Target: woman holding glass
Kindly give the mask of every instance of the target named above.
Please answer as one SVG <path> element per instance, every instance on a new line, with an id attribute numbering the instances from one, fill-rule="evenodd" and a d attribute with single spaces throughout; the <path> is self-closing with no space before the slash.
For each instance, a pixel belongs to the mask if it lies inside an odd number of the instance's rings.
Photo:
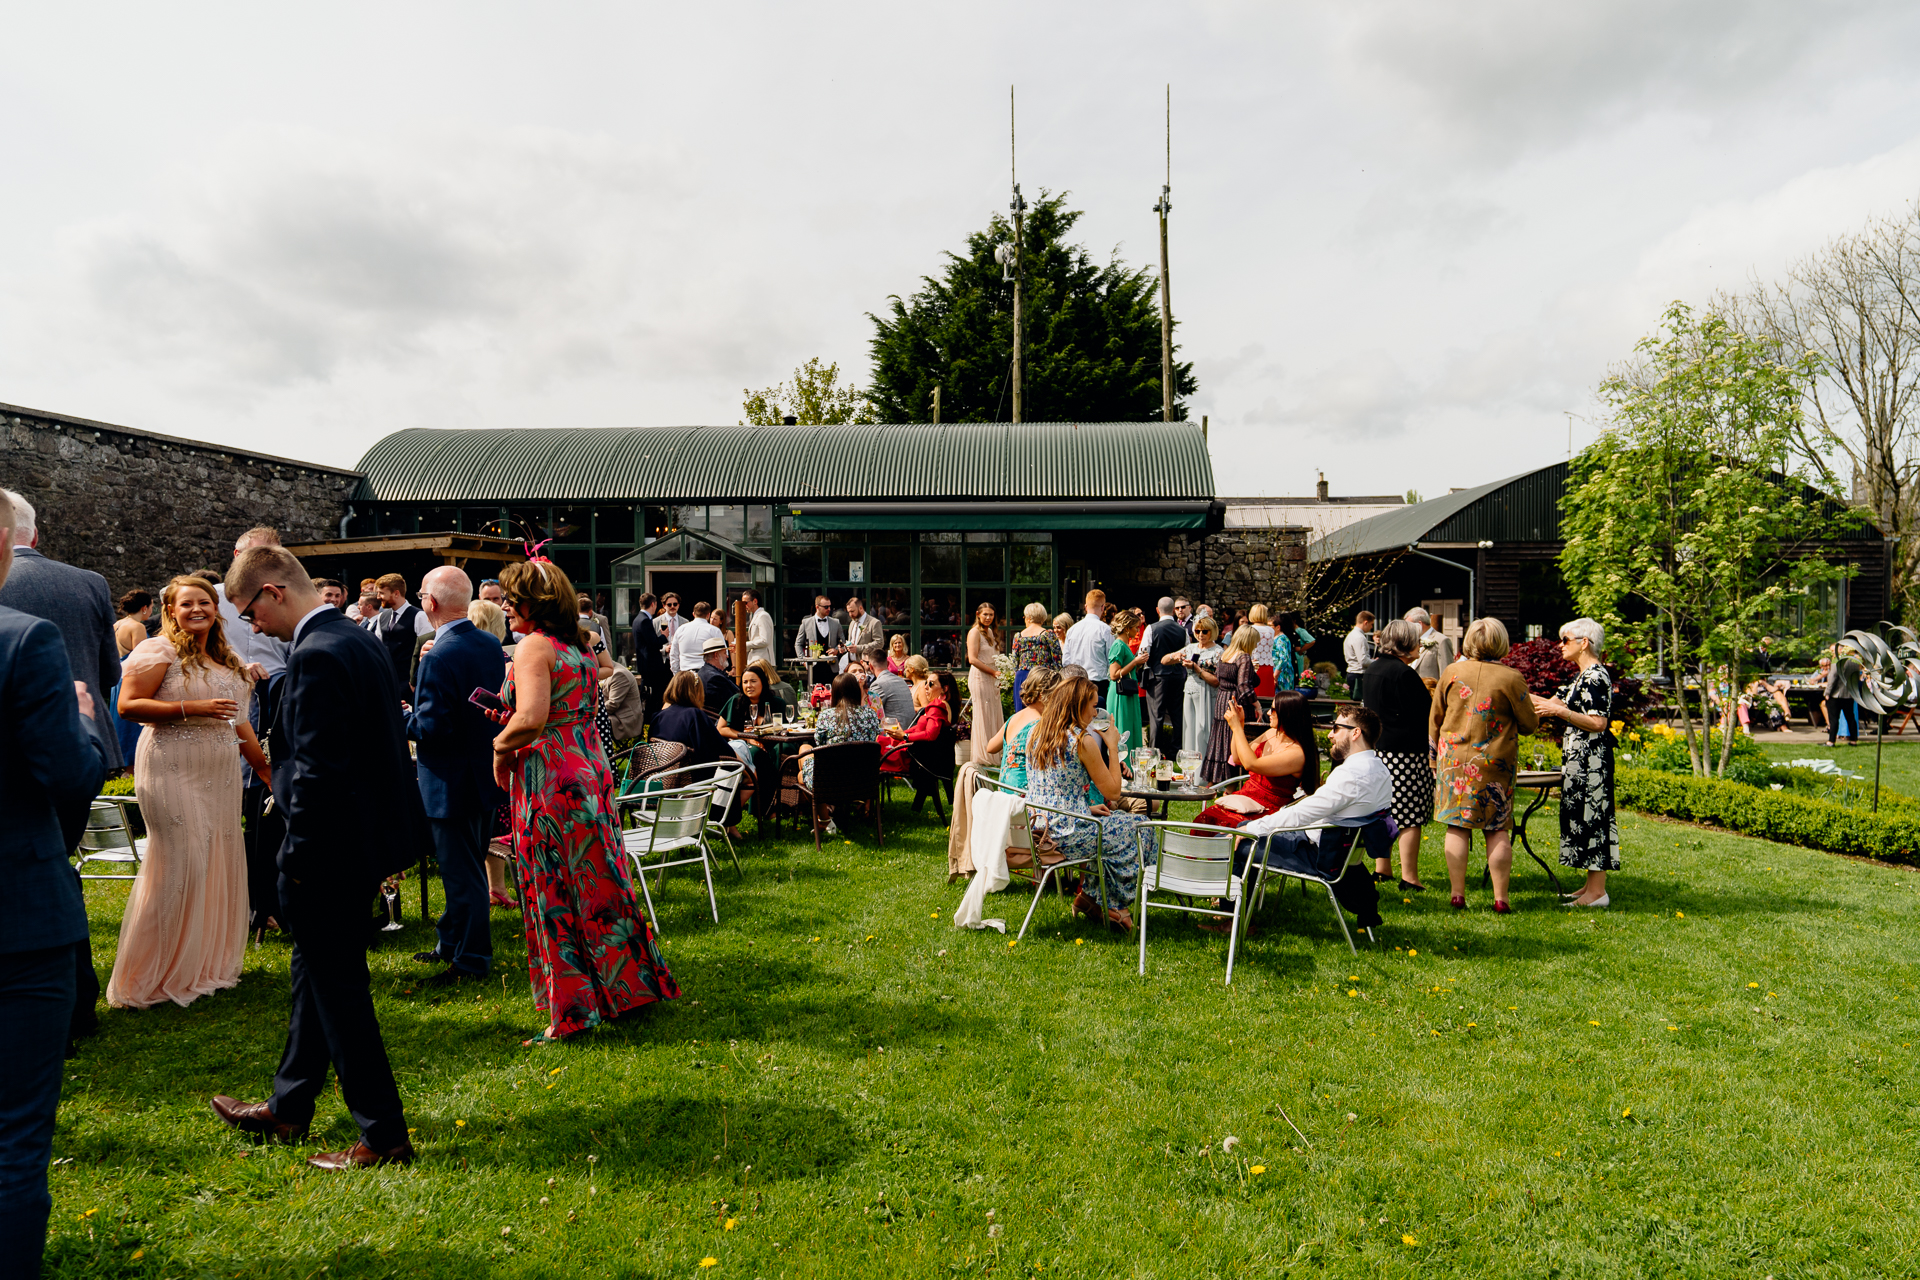
<path id="1" fill-rule="evenodd" d="M 225 638 L 212 587 L 198 576 L 173 578 L 163 591 L 161 635 L 137 643 L 123 665 L 117 709 L 123 720 L 144 725 L 135 754 L 135 794 L 150 835 L 125 911 L 113 970 L 105 994 L 115 1008 L 145 1008 L 169 1001 L 185 1006 L 202 995 L 238 984 L 244 958 L 249 916 L 248 880 L 241 817 L 241 758 L 266 782 L 271 769 L 244 712 L 252 682 Z"/>
<path id="2" fill-rule="evenodd" d="M 1612 681 L 1601 662 L 1604 640 L 1603 626 L 1588 617 L 1566 623 L 1559 631 L 1562 656 L 1579 667 L 1578 674 L 1551 699 L 1533 695 L 1533 707 L 1541 717 L 1560 717 L 1568 726 L 1562 741 L 1564 782 L 1560 810 L 1560 864 L 1586 871 L 1586 884 L 1566 902 L 1567 906 L 1604 909 L 1611 905 L 1606 876 L 1621 867 L 1620 843 L 1613 791 L 1614 742 L 1611 730 Z"/>
<path id="3" fill-rule="evenodd" d="M 1204 671 L 1201 678 L 1213 686 L 1211 720 L 1202 769 L 1202 780 L 1210 785 L 1225 781 L 1237 772 L 1232 755 L 1232 736 L 1227 724 L 1227 709 L 1237 704 L 1244 722 L 1257 712 L 1257 670 L 1255 655 L 1261 636 L 1253 625 L 1241 625 L 1236 630 L 1210 678 Z"/>
<path id="4" fill-rule="evenodd" d="M 1130 930 L 1134 924 L 1127 909 L 1133 901 L 1138 882 L 1140 852 L 1133 837 L 1144 816 L 1112 811 L 1122 792 L 1120 732 L 1111 724 L 1099 735 L 1089 729 L 1099 705 L 1092 681 L 1069 675 L 1050 696 L 1028 741 L 1028 795 L 1032 801 L 1065 813 L 1038 813 L 1039 824 L 1061 852 L 1072 858 L 1089 857 L 1098 849 L 1101 874 L 1089 874 L 1074 902 L 1075 913 Z M 1090 803 L 1089 792 L 1097 792 L 1103 803 Z"/>
<path id="5" fill-rule="evenodd" d="M 1202 615 L 1193 622 L 1194 642 L 1165 660 L 1183 665 L 1189 677 L 1184 686 L 1181 753 L 1205 758 L 1212 729 L 1214 692 L 1218 684 L 1217 670 L 1223 651 L 1217 640 L 1218 626 L 1210 615 Z"/>
<path id="6" fill-rule="evenodd" d="M 1147 649 L 1141 638 L 1144 630 L 1144 617 L 1139 609 L 1117 611 L 1110 624 L 1114 636 L 1109 651 L 1107 709 L 1119 734 L 1122 751 L 1131 751 L 1147 745 L 1143 736 L 1144 716 L 1138 671 L 1147 659 Z"/>

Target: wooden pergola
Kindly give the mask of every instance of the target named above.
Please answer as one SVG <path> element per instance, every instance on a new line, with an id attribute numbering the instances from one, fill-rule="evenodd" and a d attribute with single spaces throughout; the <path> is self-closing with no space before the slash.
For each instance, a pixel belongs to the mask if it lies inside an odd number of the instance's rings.
<path id="1" fill-rule="evenodd" d="M 471 571 L 486 567 L 497 573 L 498 567 L 526 560 L 523 545 L 516 540 L 476 534 L 447 532 L 344 538 L 315 543 L 291 545 L 284 548 L 302 561 L 327 560 L 325 576 L 338 577 L 352 586 L 356 575 L 375 576 L 384 572 L 400 572 L 415 580 L 428 569 L 448 564 Z"/>

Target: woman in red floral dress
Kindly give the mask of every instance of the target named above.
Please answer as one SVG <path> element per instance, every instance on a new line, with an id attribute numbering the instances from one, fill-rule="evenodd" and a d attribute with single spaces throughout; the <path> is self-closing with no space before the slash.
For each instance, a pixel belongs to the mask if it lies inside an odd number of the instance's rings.
<path id="1" fill-rule="evenodd" d="M 511 795 L 515 853 L 534 1001 L 550 1018 L 547 1029 L 526 1044 L 560 1039 L 660 999 L 676 998 L 680 991 L 662 959 L 650 923 L 639 908 L 619 829 L 614 783 L 594 721 L 598 667 L 578 626 L 575 589 L 563 570 L 542 559 L 508 567 L 501 575 L 511 626 L 521 637 L 501 695 L 510 713 L 494 744 L 495 781 Z"/>

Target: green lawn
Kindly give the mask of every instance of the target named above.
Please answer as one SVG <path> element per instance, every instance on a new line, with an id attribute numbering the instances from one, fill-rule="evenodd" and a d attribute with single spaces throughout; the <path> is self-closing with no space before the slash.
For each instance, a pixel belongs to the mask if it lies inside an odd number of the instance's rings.
<path id="1" fill-rule="evenodd" d="M 72 1064 L 56 1142 L 50 1276 L 742 1277 L 1057 1276 L 1910 1276 L 1920 1272 L 1914 1043 L 1920 1040 L 1920 874 L 1634 817 L 1623 820 L 1626 863 L 1608 913 L 1562 911 L 1525 858 L 1507 919 L 1476 886 L 1468 913 L 1448 911 L 1436 841 L 1425 852 L 1432 893 L 1389 902 L 1380 948 L 1351 957 L 1323 901 L 1286 894 L 1223 988 L 1224 942 L 1157 914 L 1146 979 L 1135 976 L 1136 950 L 1047 903 L 1025 943 L 949 927 L 961 890 L 944 886 L 944 832 L 900 806 L 882 852 L 861 835 L 815 854 L 810 841 L 749 842 L 744 884 L 724 873 L 718 927 L 684 874 L 658 901 L 684 999 L 574 1044 L 522 1050 L 535 1028 L 515 919 L 495 913 L 502 981 L 447 997 L 413 992 L 428 934 L 417 923 L 375 959 L 375 993 L 421 1159 L 414 1168 L 332 1176 L 305 1169 L 303 1155 L 353 1138 L 339 1102 L 324 1099 L 311 1148 L 253 1147 L 207 1111 L 209 1094 L 265 1095 L 284 1030 L 286 949 L 252 950 L 242 986 L 184 1009 L 108 1014 Z M 124 891 L 90 885 L 97 961 L 110 965 Z M 1017 918 L 1023 903 L 1009 894 L 989 912 Z"/>
<path id="2" fill-rule="evenodd" d="M 1873 735 L 1864 732 L 1859 746 L 1851 747 L 1840 745 L 1830 748 L 1822 744 L 1762 743 L 1762 750 L 1771 762 L 1779 764 L 1796 759 L 1826 759 L 1835 761 L 1842 769 L 1857 774 L 1870 783 L 1874 777 L 1876 754 Z M 1879 754 L 1882 787 L 1920 798 L 1920 743 L 1915 743 L 1910 733 L 1904 743 L 1890 737 Z"/>

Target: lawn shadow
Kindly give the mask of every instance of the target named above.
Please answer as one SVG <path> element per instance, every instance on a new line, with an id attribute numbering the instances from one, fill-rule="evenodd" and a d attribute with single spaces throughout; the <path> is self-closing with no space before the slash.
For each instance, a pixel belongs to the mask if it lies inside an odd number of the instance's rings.
<path id="1" fill-rule="evenodd" d="M 845 1166 L 860 1151 L 860 1143 L 847 1119 L 830 1107 L 796 1105 L 753 1097 L 680 1097 L 638 1098 L 630 1110 L 551 1104 L 499 1125 L 499 1142 L 467 1143 L 457 1153 L 463 1163 L 547 1172 L 578 1163 L 582 1155 L 598 1155 L 601 1175 L 647 1173 L 668 1181 L 693 1181 L 718 1171 L 730 1175 L 742 1164 L 750 1164 L 753 1183 L 809 1177 Z"/>
<path id="2" fill-rule="evenodd" d="M 329 1278 L 406 1276 L 411 1280 L 482 1280 L 500 1273 L 525 1274 L 524 1266 L 509 1266 L 506 1260 L 489 1260 L 461 1250 L 410 1247 L 382 1250 L 356 1244 L 327 1252 L 309 1251 L 277 1256 L 265 1251 L 225 1257 L 183 1253 L 160 1242 L 143 1242 L 141 1261 L 131 1261 L 127 1248 L 110 1246 L 78 1236 L 56 1235 L 49 1239 L 43 1273 L 47 1280 L 83 1277 L 179 1275 L 214 1276 L 245 1276 L 253 1280 L 277 1280 L 281 1277 L 305 1279 L 322 1274 Z M 625 1280 L 642 1280 L 656 1273 L 616 1265 L 610 1270 L 596 1265 L 595 1274 Z"/>

